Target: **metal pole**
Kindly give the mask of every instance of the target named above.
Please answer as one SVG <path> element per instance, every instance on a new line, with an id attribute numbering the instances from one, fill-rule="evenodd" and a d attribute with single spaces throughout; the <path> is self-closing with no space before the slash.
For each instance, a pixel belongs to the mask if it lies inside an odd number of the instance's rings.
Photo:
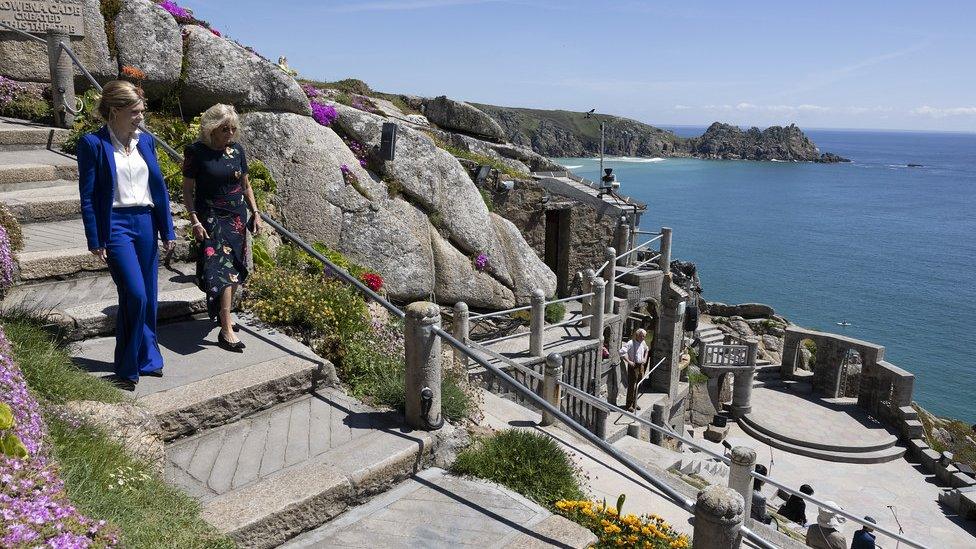
<path id="1" fill-rule="evenodd" d="M 604 173 L 604 148 L 605 128 L 605 124 L 601 120 L 600 125 L 600 172 L 598 177 L 602 178 Z"/>

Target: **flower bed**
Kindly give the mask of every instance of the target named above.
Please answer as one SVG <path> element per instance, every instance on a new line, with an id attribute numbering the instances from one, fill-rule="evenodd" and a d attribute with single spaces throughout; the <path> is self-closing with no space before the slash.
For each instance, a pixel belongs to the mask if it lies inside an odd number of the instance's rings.
<path id="1" fill-rule="evenodd" d="M 3 403 L 9 406 L 14 424 L 2 435 L 14 435 L 22 442 L 27 457 L 20 458 L 0 454 L 0 547 L 21 548 L 42 546 L 59 548 L 110 547 L 118 546 L 118 537 L 114 528 L 107 526 L 105 521 L 91 519 L 82 515 L 69 502 L 56 467 L 50 459 L 50 449 L 45 440 L 45 427 L 37 401 L 29 394 L 24 377 L 11 358 L 12 348 L 0 327 L 0 392 L 3 396 Z"/>
<path id="2" fill-rule="evenodd" d="M 560 500 L 555 503 L 556 511 L 560 514 L 589 529 L 598 536 L 597 548 L 619 547 L 623 546 L 647 549 L 685 549 L 691 547 L 691 543 L 687 535 L 678 533 L 662 518 L 656 515 L 647 515 L 621 514 L 624 497 L 620 496 L 617 507 L 608 507 L 604 504 L 588 500 Z"/>

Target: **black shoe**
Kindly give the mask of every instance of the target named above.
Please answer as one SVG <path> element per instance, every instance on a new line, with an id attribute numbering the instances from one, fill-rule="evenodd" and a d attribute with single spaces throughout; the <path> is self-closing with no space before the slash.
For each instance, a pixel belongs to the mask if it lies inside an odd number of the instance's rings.
<path id="1" fill-rule="evenodd" d="M 240 331 L 240 328 L 238 324 L 236 323 L 235 322 L 232 326 L 232 330 L 236 333 Z"/>
<path id="2" fill-rule="evenodd" d="M 230 343 L 223 335 L 222 331 L 218 333 L 218 345 L 222 348 L 229 351 L 234 352 L 243 353 L 245 346 L 242 342 Z"/>
<path id="3" fill-rule="evenodd" d="M 108 381 L 117 388 L 128 391 L 134 391 L 136 387 L 136 382 L 127 378 L 122 377 L 114 375 L 107 378 Z"/>
<path id="4" fill-rule="evenodd" d="M 158 370 L 146 372 L 140 372 L 140 376 L 161 377 L 163 377 L 163 371 L 162 369 L 158 369 Z"/>

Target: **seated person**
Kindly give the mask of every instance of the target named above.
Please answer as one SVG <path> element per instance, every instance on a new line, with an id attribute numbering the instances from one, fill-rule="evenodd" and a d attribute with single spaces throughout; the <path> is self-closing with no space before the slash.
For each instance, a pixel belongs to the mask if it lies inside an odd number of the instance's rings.
<path id="1" fill-rule="evenodd" d="M 805 512 L 806 507 L 804 498 L 794 495 L 790 495 L 789 499 L 778 509 L 778 513 L 788 519 L 796 523 L 804 526 L 807 524 Z M 811 486 L 805 484 L 800 487 L 800 492 L 807 495 L 813 495 L 814 491 Z"/>

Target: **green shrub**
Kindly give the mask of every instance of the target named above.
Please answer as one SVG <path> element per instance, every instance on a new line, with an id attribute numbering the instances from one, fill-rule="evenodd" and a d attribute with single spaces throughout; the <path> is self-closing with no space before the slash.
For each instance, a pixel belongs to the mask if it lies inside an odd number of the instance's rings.
<path id="1" fill-rule="evenodd" d="M 708 382 L 709 378 L 706 374 L 699 372 L 688 372 L 688 382 L 692 385 L 704 384 Z"/>
<path id="2" fill-rule="evenodd" d="M 0 102 L 0 116 L 10 117 L 48 124 L 54 122 L 54 114 L 50 102 L 39 94 L 31 90 L 26 90 L 15 93 L 10 101 Z"/>
<path id="3" fill-rule="evenodd" d="M 100 12 L 104 21 L 104 28 L 107 40 L 108 49 L 113 58 L 118 58 L 118 53 L 114 23 L 116 18 L 121 11 L 122 7 L 122 0 L 100 0 Z"/>
<path id="4" fill-rule="evenodd" d="M 16 251 L 23 249 L 24 241 L 21 225 L 14 215 L 10 211 L 5 204 L 0 204 L 0 224 L 6 231 L 9 239 L 11 250 Z"/>
<path id="5" fill-rule="evenodd" d="M 487 165 L 502 173 L 506 174 L 517 179 L 530 179 L 530 174 L 521 172 L 509 166 L 498 160 L 476 153 L 449 145 L 434 134 L 430 132 L 425 132 L 434 142 L 436 146 L 448 152 L 457 158 L 467 159 L 482 165 Z"/>
<path id="6" fill-rule="evenodd" d="M 553 324 L 560 322 L 565 318 L 566 308 L 564 301 L 560 303 L 551 303 L 546 305 L 544 316 L 546 323 Z M 554 295 L 550 300 L 555 298 Z"/>
<path id="7" fill-rule="evenodd" d="M 490 192 L 483 188 L 479 188 L 479 191 L 486 206 L 489 212 L 495 211 L 495 206 Z"/>
<path id="8" fill-rule="evenodd" d="M 529 431 L 517 430 L 507 430 L 482 438 L 461 453 L 450 469 L 454 474 L 478 477 L 501 484 L 551 509 L 556 501 L 581 499 L 584 495 L 580 485 L 579 472 L 570 459 L 554 440 L 548 436 Z"/>
<path id="9" fill-rule="evenodd" d="M 252 248 L 252 257 L 256 269 L 269 269 L 275 266 L 274 260 L 269 251 L 267 239 L 264 235 L 259 235 L 254 238 Z"/>
<path id="10" fill-rule="evenodd" d="M 277 184 L 266 165 L 261 160 L 253 159 L 248 162 L 248 176 L 259 210 L 263 211 L 267 208 L 268 202 L 277 190 Z"/>

